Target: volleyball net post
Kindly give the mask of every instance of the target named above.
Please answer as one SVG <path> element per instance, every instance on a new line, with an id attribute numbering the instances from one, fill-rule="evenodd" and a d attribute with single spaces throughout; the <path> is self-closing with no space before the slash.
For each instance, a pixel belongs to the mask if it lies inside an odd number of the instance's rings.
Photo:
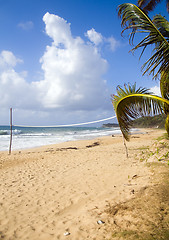
<path id="1" fill-rule="evenodd" d="M 9 156 L 11 154 L 12 144 L 12 108 L 10 108 L 10 138 L 9 151 Z"/>

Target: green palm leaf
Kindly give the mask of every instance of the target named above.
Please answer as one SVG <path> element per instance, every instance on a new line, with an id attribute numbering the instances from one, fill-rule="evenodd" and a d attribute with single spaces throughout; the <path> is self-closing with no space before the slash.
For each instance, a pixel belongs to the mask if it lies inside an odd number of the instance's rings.
<path id="1" fill-rule="evenodd" d="M 143 88 L 136 89 L 136 83 L 132 86 L 129 84 L 123 88 L 119 86 L 117 88 L 117 95 L 113 95 L 112 97 L 112 101 L 116 114 L 119 125 L 123 135 L 126 140 L 129 141 L 129 133 L 134 119 L 136 119 L 142 116 L 151 116 L 162 113 L 163 109 L 164 103 L 169 104 L 169 100 L 153 95 L 152 96 L 148 90 L 149 89 Z"/>
<path id="2" fill-rule="evenodd" d="M 169 100 L 169 73 L 162 73 L 161 75 L 160 84 L 160 88 L 162 97 Z M 169 113 L 169 106 L 168 104 L 164 104 L 164 112 L 167 116 Z"/>
<path id="3" fill-rule="evenodd" d="M 152 46 L 154 43 L 153 55 L 147 61 L 143 66 L 143 69 L 145 69 L 144 73 L 148 72 L 153 75 L 155 79 L 160 73 L 169 71 L 169 22 L 165 18 L 158 14 L 152 21 L 140 8 L 133 4 L 129 3 L 124 3 L 126 4 L 121 4 L 118 8 L 118 13 L 122 20 L 121 23 L 123 29 L 122 34 L 126 30 L 132 30 L 129 36 L 129 40 L 130 44 L 133 44 L 134 37 L 136 33 L 142 33 L 147 34 L 131 51 L 135 51 L 139 48 L 143 48 L 140 57 L 141 57 L 145 50 L 148 46 Z"/>
<path id="4" fill-rule="evenodd" d="M 160 89 L 162 97 L 169 100 L 169 73 L 165 73 L 165 72 L 161 74 L 160 85 Z"/>
<path id="5" fill-rule="evenodd" d="M 157 4 L 161 2 L 161 0 L 138 0 L 138 4 L 140 8 L 142 8 L 144 12 L 148 13 L 148 12 L 153 10 L 156 6 Z M 167 10 L 169 13 L 169 0 L 166 0 Z"/>

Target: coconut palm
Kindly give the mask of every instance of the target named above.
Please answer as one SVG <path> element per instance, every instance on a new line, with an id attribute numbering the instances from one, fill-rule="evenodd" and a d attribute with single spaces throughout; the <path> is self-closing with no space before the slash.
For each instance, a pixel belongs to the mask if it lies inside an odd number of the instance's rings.
<path id="1" fill-rule="evenodd" d="M 124 89 L 120 86 L 117 87 L 117 95 L 112 95 L 112 101 L 116 114 L 118 122 L 123 135 L 126 140 L 129 141 L 130 134 L 130 129 L 132 125 L 134 119 L 136 119 L 142 116 L 152 116 L 158 114 L 160 114 L 164 112 L 164 105 L 165 103 L 168 107 L 169 105 L 169 100 L 151 94 L 148 89 L 139 87 L 141 88 L 136 89 L 136 84 L 132 85 L 128 84 L 129 85 L 124 85 Z"/>
<path id="2" fill-rule="evenodd" d="M 161 87 L 161 92 L 162 98 L 153 95 L 149 93 L 147 89 L 143 88 L 136 89 L 135 85 L 133 86 L 128 85 L 128 88 L 123 89 L 120 87 L 117 88 L 117 94 L 112 99 L 121 130 L 125 139 L 129 140 L 128 134 L 131 126 L 132 120 L 140 116 L 145 115 L 149 115 L 161 113 L 163 110 L 167 117 L 165 126 L 169 136 L 169 67 L 169 22 L 165 18 L 160 15 L 156 15 L 151 21 L 147 14 L 134 4 L 127 3 L 119 6 L 118 9 L 118 13 L 122 20 L 121 23 L 123 29 L 122 34 L 127 30 L 131 30 L 129 37 L 130 44 L 133 44 L 134 38 L 136 33 L 144 33 L 144 38 L 130 51 L 134 51 L 142 47 L 141 57 L 145 50 L 149 46 L 154 46 L 153 53 L 151 57 L 145 62 L 142 68 L 144 70 L 143 75 L 146 73 L 152 74 L 154 79 L 155 78 L 161 77 L 160 83 Z"/>
<path id="3" fill-rule="evenodd" d="M 140 8 L 133 4 L 129 3 L 126 3 L 119 6 L 118 9 L 119 9 L 118 13 L 122 20 L 121 25 L 123 29 L 122 34 L 127 30 L 131 30 L 129 37 L 129 44 L 133 44 L 134 37 L 136 33 L 144 33 L 144 37 L 131 51 L 133 52 L 138 49 L 142 47 L 141 57 L 147 47 L 154 45 L 153 54 L 146 62 L 143 66 L 144 74 L 148 72 L 149 74 L 153 74 L 153 77 L 156 78 L 163 72 L 169 72 L 169 22 L 165 18 L 160 15 L 156 15 L 152 21 Z"/>
<path id="4" fill-rule="evenodd" d="M 157 4 L 161 2 L 161 0 L 138 0 L 138 6 L 142 9 L 143 9 L 144 12 L 147 13 L 150 11 L 154 10 L 154 8 L 155 8 Z M 169 11 L 169 0 L 166 0 L 166 5 L 168 13 Z"/>

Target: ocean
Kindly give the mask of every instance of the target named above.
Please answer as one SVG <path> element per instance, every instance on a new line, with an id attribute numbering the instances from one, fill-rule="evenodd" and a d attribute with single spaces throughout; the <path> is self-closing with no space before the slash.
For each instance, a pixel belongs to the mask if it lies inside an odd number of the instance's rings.
<path id="1" fill-rule="evenodd" d="M 93 139 L 97 137 L 106 136 L 114 134 L 119 134 L 121 133 L 119 128 L 117 127 L 110 128 L 96 127 L 63 127 L 57 128 L 49 127 L 17 127 L 13 126 L 12 137 L 12 150 L 16 150 L 32 148 L 47 145 L 59 143 L 69 141 L 81 140 L 86 139 Z M 0 126 L 0 151 L 8 151 L 9 147 L 10 137 L 10 126 Z"/>

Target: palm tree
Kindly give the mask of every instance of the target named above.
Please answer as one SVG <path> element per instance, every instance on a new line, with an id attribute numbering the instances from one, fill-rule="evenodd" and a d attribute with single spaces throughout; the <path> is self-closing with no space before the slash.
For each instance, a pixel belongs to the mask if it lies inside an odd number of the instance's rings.
<path id="1" fill-rule="evenodd" d="M 157 4 L 161 2 L 161 0 L 138 0 L 138 6 L 142 9 L 143 9 L 144 12 L 147 13 L 150 11 L 151 11 L 155 8 Z M 169 0 L 166 0 L 166 5 L 168 13 L 169 11 Z"/>
<path id="2" fill-rule="evenodd" d="M 125 138 L 125 140 L 129 141 L 130 135 L 130 129 L 132 125 L 134 119 L 137 119 L 138 117 L 145 116 L 152 116 L 158 114 L 160 114 L 164 112 L 164 107 L 165 103 L 168 107 L 169 105 L 169 100 L 153 95 L 145 88 L 141 88 L 136 89 L 136 84 L 132 85 L 128 84 L 129 85 L 124 85 L 124 89 L 120 86 L 117 87 L 117 95 L 112 95 L 112 101 L 116 114 L 118 122 L 124 138 Z"/>
<path id="3" fill-rule="evenodd" d="M 131 126 L 132 120 L 140 116 L 144 115 L 157 114 L 163 111 L 167 116 L 165 127 L 169 136 L 169 67 L 169 22 L 165 18 L 160 15 L 156 15 L 151 21 L 147 14 L 134 4 L 127 3 L 119 6 L 118 9 L 119 9 L 118 13 L 122 20 L 121 23 L 123 29 L 122 34 L 127 30 L 131 30 L 129 37 L 129 43 L 133 44 L 135 33 L 144 33 L 144 38 L 130 51 L 134 51 L 140 48 L 143 48 L 140 57 L 141 57 L 147 47 L 153 45 L 154 47 L 152 56 L 146 61 L 142 67 L 144 70 L 143 74 L 148 73 L 153 75 L 153 78 L 157 78 L 160 76 L 160 80 L 161 92 L 162 98 L 153 95 L 149 93 L 147 89 L 143 88 L 136 89 L 135 85 L 131 86 L 129 85 L 123 89 L 120 87 L 117 88 L 117 94 L 112 99 L 121 130 L 125 139 L 129 140 L 128 134 Z"/>
<path id="4" fill-rule="evenodd" d="M 163 72 L 169 72 L 169 22 L 165 18 L 160 15 L 156 15 L 152 21 L 140 8 L 133 4 L 129 3 L 126 3 L 119 6 L 118 9 L 119 9 L 118 13 L 122 20 L 121 25 L 123 29 L 122 34 L 127 30 L 131 30 L 131 33 L 129 35 L 129 44 L 133 44 L 134 37 L 136 33 L 143 33 L 147 35 L 141 40 L 131 51 L 133 52 L 139 48 L 143 48 L 140 57 L 141 57 L 147 47 L 150 46 L 152 47 L 154 44 L 153 54 L 146 62 L 142 68 L 145 69 L 144 74 L 148 72 L 149 74 L 153 74 L 153 77 L 156 78 Z"/>

